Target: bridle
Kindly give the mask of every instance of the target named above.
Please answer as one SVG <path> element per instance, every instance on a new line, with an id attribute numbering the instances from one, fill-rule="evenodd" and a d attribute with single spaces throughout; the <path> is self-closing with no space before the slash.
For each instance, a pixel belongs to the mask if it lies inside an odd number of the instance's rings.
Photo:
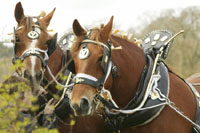
<path id="1" fill-rule="evenodd" d="M 92 44 L 93 45 L 99 45 L 104 48 L 104 53 L 101 62 L 101 66 L 103 70 L 103 74 L 100 79 L 98 79 L 95 77 L 91 75 L 84 73 L 77 73 L 74 78 L 74 85 L 79 84 L 85 84 L 94 87 L 97 91 L 97 93 L 94 99 L 94 102 L 97 104 L 99 102 L 103 103 L 105 105 L 111 106 L 114 108 L 118 108 L 118 107 L 114 100 L 112 100 L 112 97 L 109 90 L 105 89 L 105 87 L 104 86 L 107 80 L 109 75 L 112 74 L 112 78 L 115 78 L 117 74 L 117 67 L 113 64 L 112 59 L 112 50 L 119 50 L 123 48 L 121 46 L 117 47 L 114 47 L 109 39 L 107 45 L 101 42 L 99 42 L 92 40 L 89 39 L 89 36 L 91 32 L 91 30 L 90 30 L 84 40 L 81 42 L 82 48 L 79 52 L 79 58 L 83 60 L 88 58 L 90 53 L 89 49 L 87 47 L 88 43 Z M 111 100 L 112 102 L 112 104 L 111 104 L 106 100 Z"/>
<path id="2" fill-rule="evenodd" d="M 49 59 L 49 56 L 53 53 L 56 48 L 57 37 L 57 33 L 49 40 L 46 43 L 46 44 L 48 48 L 45 50 L 43 50 L 39 48 L 30 48 L 26 50 L 21 54 L 23 55 L 17 56 L 16 53 L 16 43 L 20 43 L 19 40 L 16 35 L 16 31 L 20 30 L 25 27 L 23 26 L 21 26 L 17 28 L 14 27 L 14 36 L 13 40 L 14 48 L 14 56 L 12 61 L 14 65 L 15 63 L 16 65 L 16 61 L 19 60 L 22 62 L 24 61 L 24 59 L 30 56 L 34 56 L 38 57 L 41 61 L 42 63 L 42 67 L 45 68 L 46 68 L 48 59 Z M 27 37 L 32 40 L 38 39 L 40 35 L 40 33 L 39 28 L 40 28 L 39 24 L 38 17 L 33 17 L 34 24 L 32 25 L 32 29 L 31 31 L 27 33 Z M 41 53 L 45 54 L 44 55 L 44 57 L 43 57 Z"/>
<path id="3" fill-rule="evenodd" d="M 100 90 L 105 87 L 104 86 L 104 85 L 111 71 L 112 66 L 111 55 L 111 45 L 112 45 L 110 41 L 109 40 L 107 45 L 101 42 L 93 41 L 94 40 L 89 40 L 89 36 L 88 36 L 81 42 L 82 48 L 79 53 L 79 58 L 83 60 L 88 58 L 90 53 L 89 49 L 87 47 L 88 43 L 95 45 L 99 45 L 103 47 L 104 49 L 104 53 L 101 62 L 101 66 L 103 70 L 103 74 L 100 79 L 98 79 L 95 77 L 91 75 L 84 73 L 77 73 L 74 79 L 74 85 L 77 84 L 84 84 L 89 85 L 99 90 Z M 89 33 L 90 34 L 91 30 Z"/>

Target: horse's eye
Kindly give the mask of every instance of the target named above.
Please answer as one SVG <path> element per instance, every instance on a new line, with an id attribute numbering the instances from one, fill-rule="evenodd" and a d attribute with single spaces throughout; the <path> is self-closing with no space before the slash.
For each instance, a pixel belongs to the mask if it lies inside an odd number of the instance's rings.
<path id="1" fill-rule="evenodd" d="M 99 57 L 98 61 L 101 62 L 103 58 L 103 56 Z"/>
<path id="2" fill-rule="evenodd" d="M 14 41 L 19 42 L 20 42 L 20 40 L 17 36 L 15 39 L 17 39 Z"/>

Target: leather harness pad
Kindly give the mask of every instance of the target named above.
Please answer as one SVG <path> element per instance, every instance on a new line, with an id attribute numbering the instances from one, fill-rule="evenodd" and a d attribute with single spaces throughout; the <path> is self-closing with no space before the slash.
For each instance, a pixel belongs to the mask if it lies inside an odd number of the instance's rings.
<path id="1" fill-rule="evenodd" d="M 160 30 L 156 31 L 153 31 L 145 36 L 143 39 L 144 40 L 141 45 L 144 49 L 144 53 L 147 54 L 151 53 L 151 54 L 153 53 L 153 55 L 150 56 L 152 57 L 156 55 L 159 51 L 159 49 L 164 46 L 163 52 L 164 52 L 161 57 L 161 58 L 165 59 L 167 57 L 169 50 L 170 47 L 172 43 L 172 41 L 170 41 L 166 47 L 165 45 L 164 47 L 165 43 L 171 38 L 173 34 L 169 31 L 165 30 Z"/>
<path id="2" fill-rule="evenodd" d="M 158 116 L 164 107 L 164 104 L 163 106 L 159 106 L 151 109 L 141 110 L 143 111 L 138 111 L 133 114 L 126 114 L 120 113 L 116 115 L 117 114 L 111 114 L 106 111 L 105 112 L 105 120 L 109 128 L 114 131 L 126 128 L 132 126 L 139 126 L 147 123 L 154 119 L 157 115 Z M 157 87 L 161 92 L 163 94 L 167 97 L 168 97 L 169 89 L 169 81 L 168 70 L 165 64 L 161 63 L 160 66 L 157 67 L 157 69 L 159 69 L 161 77 L 159 81 L 158 80 L 158 85 Z M 152 100 L 149 96 L 143 108 L 150 107 L 161 103 L 163 102 L 158 99 Z M 131 104 L 130 102 L 129 105 Z M 107 116 L 107 120 L 106 118 Z"/>

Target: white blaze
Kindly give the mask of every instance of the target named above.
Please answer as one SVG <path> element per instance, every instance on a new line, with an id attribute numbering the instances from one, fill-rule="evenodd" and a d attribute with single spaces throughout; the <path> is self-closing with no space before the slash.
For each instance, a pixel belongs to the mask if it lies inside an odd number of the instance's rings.
<path id="1" fill-rule="evenodd" d="M 30 56 L 31 62 L 31 67 L 32 65 L 31 70 L 31 75 L 34 76 L 35 74 L 35 70 L 34 70 L 36 63 L 36 58 L 38 57 L 34 56 Z M 37 44 L 37 40 L 33 40 L 30 45 L 29 49 L 34 48 L 35 48 L 36 44 Z"/>
<path id="2" fill-rule="evenodd" d="M 38 57 L 34 56 L 30 56 L 32 68 L 31 69 L 31 75 L 34 76 L 35 76 L 35 72 L 36 58 Z M 36 48 L 36 45 L 38 41 L 39 40 L 36 39 L 32 40 L 32 41 L 30 45 L 29 49 L 34 48 Z M 39 36 L 41 32 L 39 28 L 35 27 L 35 29 L 39 34 Z"/>

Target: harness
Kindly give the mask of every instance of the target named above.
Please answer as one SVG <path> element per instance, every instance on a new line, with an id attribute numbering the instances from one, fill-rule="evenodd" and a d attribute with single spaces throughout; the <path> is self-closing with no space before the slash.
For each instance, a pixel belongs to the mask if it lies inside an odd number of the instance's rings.
<path id="1" fill-rule="evenodd" d="M 169 91 L 169 82 L 168 69 L 162 60 L 167 54 L 169 48 L 163 47 L 166 42 L 169 46 L 171 43 L 170 39 L 173 35 L 169 32 L 160 31 L 155 33 L 150 33 L 151 36 L 146 36 L 142 45 L 143 45 L 144 49 L 146 64 L 144 68 L 136 95 L 125 107 L 121 109 L 118 108 L 113 110 L 112 106 L 109 107 L 105 106 L 104 118 L 109 128 L 113 131 L 118 131 L 118 130 L 132 126 L 140 126 L 148 123 L 158 116 L 166 104 L 165 97 L 168 97 Z M 104 101 L 104 103 L 109 102 L 109 105 L 112 105 L 112 100 L 108 101 Z M 160 51 L 161 48 L 165 50 Z"/>
<path id="2" fill-rule="evenodd" d="M 20 41 L 18 37 L 16 35 L 16 31 L 20 30 L 25 27 L 23 26 L 19 26 L 21 27 L 16 28 L 16 30 L 14 26 L 14 36 L 13 40 L 14 48 L 14 57 L 12 61 L 14 65 L 17 62 L 15 61 L 20 60 L 22 63 L 26 57 L 31 56 L 36 56 L 41 60 L 43 68 L 46 68 L 48 59 L 49 59 L 49 56 L 53 53 L 56 48 L 57 38 L 57 33 L 50 39 L 46 42 L 47 48 L 48 46 L 47 50 L 43 50 L 39 48 L 30 48 L 26 50 L 18 57 L 16 54 L 16 43 L 20 43 Z M 38 17 L 33 17 L 33 22 L 32 29 L 31 31 L 27 33 L 27 37 L 32 40 L 38 39 L 40 35 L 40 29 Z M 44 55 L 44 57 L 40 54 L 43 53 Z"/>
<path id="3" fill-rule="evenodd" d="M 114 101 L 109 91 L 104 89 L 104 84 L 107 78 L 102 78 L 99 80 L 94 77 L 90 75 L 80 73 L 76 75 L 76 80 L 75 84 L 85 84 L 90 85 L 96 88 L 98 87 L 101 89 L 99 95 L 98 93 L 97 98 L 104 106 L 104 112 L 103 117 L 108 127 L 112 131 L 119 131 L 124 128 L 128 127 L 133 126 L 137 127 L 148 123 L 158 116 L 165 106 L 167 105 L 174 110 L 180 115 L 190 122 L 193 126 L 192 130 L 198 132 L 200 126 L 198 125 L 199 123 L 198 118 L 199 114 L 197 109 L 195 123 L 191 120 L 181 112 L 180 112 L 174 104 L 168 97 L 169 91 L 169 84 L 168 67 L 164 64 L 163 60 L 167 57 L 170 47 L 174 38 L 178 35 L 184 31 L 181 31 L 174 35 L 168 31 L 161 30 L 159 31 L 154 31 L 147 35 L 143 40 L 142 46 L 144 49 L 146 64 L 144 67 L 144 70 L 141 77 L 139 87 L 135 97 L 123 108 L 121 110 Z M 87 48 L 87 44 L 84 43 L 89 43 L 93 44 L 100 45 L 104 48 L 104 56 L 102 61 L 106 62 L 104 63 L 111 61 L 111 48 L 112 44 L 110 42 L 106 45 L 102 43 L 86 39 L 82 43 L 82 48 L 79 53 L 79 58 L 83 60 L 89 56 L 90 52 Z M 106 67 L 102 67 L 104 71 L 103 77 L 108 77 L 104 75 L 109 75 L 111 68 L 108 63 L 107 63 Z M 105 93 L 106 91 L 108 98 L 107 98 L 101 94 Z M 198 92 L 193 89 L 194 93 Z"/>

